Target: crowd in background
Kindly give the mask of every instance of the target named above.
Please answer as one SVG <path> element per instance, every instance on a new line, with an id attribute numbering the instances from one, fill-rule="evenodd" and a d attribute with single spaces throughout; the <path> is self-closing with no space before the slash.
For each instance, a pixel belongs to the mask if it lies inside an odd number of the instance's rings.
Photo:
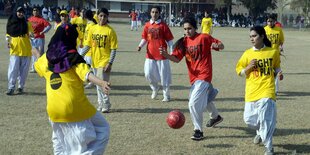
<path id="1" fill-rule="evenodd" d="M 248 14 L 227 14 L 227 8 L 218 8 L 220 9 L 215 8 L 215 9 L 211 11 L 211 17 L 213 21 L 213 26 L 218 27 L 241 27 L 246 28 L 251 27 L 254 25 L 259 25 L 263 26 L 266 25 L 266 18 L 269 14 L 262 14 L 255 17 L 251 16 Z M 42 17 L 50 21 L 55 21 L 56 9 L 57 9 L 70 11 L 71 7 L 69 5 L 64 7 L 64 5 L 60 7 L 56 6 L 47 6 L 35 4 L 25 3 L 24 2 L 23 6 L 26 12 L 26 17 L 30 17 L 32 12 L 32 8 L 36 7 L 40 9 Z M 161 13 L 161 18 L 165 20 L 171 26 L 180 26 L 182 21 L 185 16 L 193 16 L 197 21 L 200 24 L 203 17 L 204 10 L 195 12 L 181 11 L 176 14 L 173 10 L 169 22 L 168 14 L 164 9 Z M 289 14 L 285 14 L 282 16 L 282 20 L 278 19 L 278 21 L 282 21 L 283 27 L 288 28 L 286 27 L 295 28 L 302 28 L 306 27 L 305 22 L 305 17 L 299 14 L 297 15 Z M 16 6 L 16 2 L 13 0 L 0 0 L 0 15 L 6 16 L 10 15 Z M 147 10 L 142 10 L 138 9 L 134 11 L 138 14 L 137 15 L 138 20 L 141 21 L 142 25 L 147 22 L 150 16 Z"/>

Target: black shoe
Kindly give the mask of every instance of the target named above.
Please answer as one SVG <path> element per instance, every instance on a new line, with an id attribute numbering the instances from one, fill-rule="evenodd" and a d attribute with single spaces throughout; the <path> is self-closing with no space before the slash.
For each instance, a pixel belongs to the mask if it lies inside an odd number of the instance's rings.
<path id="1" fill-rule="evenodd" d="M 22 88 L 18 88 L 17 90 L 17 94 L 23 94 L 24 93 Z"/>
<path id="2" fill-rule="evenodd" d="M 203 139 L 204 138 L 203 134 L 204 133 L 199 130 L 194 130 L 194 133 L 192 137 L 190 138 L 193 140 L 194 140 L 198 141 Z"/>
<path id="3" fill-rule="evenodd" d="M 223 119 L 219 114 L 218 117 L 215 119 L 211 119 L 207 122 L 206 127 L 213 127 L 223 121 Z"/>
<path id="4" fill-rule="evenodd" d="M 13 89 L 9 89 L 6 93 L 6 95 L 13 95 L 14 94 L 14 90 Z"/>

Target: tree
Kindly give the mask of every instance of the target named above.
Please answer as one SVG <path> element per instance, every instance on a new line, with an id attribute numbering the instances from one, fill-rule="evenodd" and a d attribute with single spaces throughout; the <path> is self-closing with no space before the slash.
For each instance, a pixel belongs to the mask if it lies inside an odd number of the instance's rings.
<path id="1" fill-rule="evenodd" d="M 277 0 L 277 8 L 278 18 L 278 22 L 279 20 L 281 24 L 282 23 L 285 21 L 282 21 L 282 20 L 284 9 L 286 6 L 291 5 L 291 0 Z"/>
<path id="2" fill-rule="evenodd" d="M 306 23 L 308 25 L 310 25 L 310 20 L 309 22 L 310 16 L 310 0 L 292 0 L 291 5 L 290 4 L 291 9 L 298 10 L 300 10 L 301 11 L 303 16 L 305 17 Z"/>
<path id="3" fill-rule="evenodd" d="M 245 7 L 249 10 L 249 14 L 252 16 L 257 17 L 259 15 L 264 13 L 268 8 L 273 9 L 277 8 L 276 7 L 276 0 L 240 0 L 238 1 L 242 2 Z"/>

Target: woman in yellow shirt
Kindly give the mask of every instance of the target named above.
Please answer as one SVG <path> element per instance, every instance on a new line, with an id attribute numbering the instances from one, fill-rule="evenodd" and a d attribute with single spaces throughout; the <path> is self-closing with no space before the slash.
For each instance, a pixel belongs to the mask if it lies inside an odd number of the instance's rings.
<path id="1" fill-rule="evenodd" d="M 103 154 L 108 143 L 110 132 L 110 128 L 108 123 L 100 112 L 96 112 L 96 108 L 91 104 L 84 93 L 83 82 L 90 81 L 97 85 L 104 92 L 108 95 L 109 87 L 109 83 L 98 78 L 92 73 L 89 67 L 84 60 L 78 53 L 76 47 L 76 40 L 78 36 L 78 33 L 75 25 L 67 24 L 63 23 L 58 27 L 49 44 L 47 52 L 39 58 L 35 64 L 35 69 L 40 77 L 44 77 L 46 82 L 47 106 L 47 111 L 53 131 L 52 139 L 54 150 L 54 154 Z"/>
<path id="2" fill-rule="evenodd" d="M 278 50 L 271 48 L 271 44 L 263 27 L 259 26 L 255 26 L 250 29 L 250 41 L 253 43 L 253 47 L 245 51 L 239 60 L 236 66 L 236 71 L 239 76 L 243 76 L 246 78 L 245 99 L 244 122 L 250 127 L 256 130 L 257 134 L 254 139 L 254 143 L 258 145 L 261 141 L 266 148 L 265 154 L 269 155 L 273 154 L 273 150 L 272 139 L 274 131 L 276 127 L 276 106 L 275 83 L 275 79 L 274 74 L 280 73 L 283 79 L 283 75 L 281 74 L 280 61 L 280 56 Z"/>
<path id="3" fill-rule="evenodd" d="M 10 48 L 10 60 L 8 70 L 8 91 L 5 93 L 8 95 L 13 95 L 16 87 L 17 78 L 19 82 L 17 92 L 18 90 L 18 94 L 22 94 L 27 77 L 32 55 L 31 50 L 32 48 L 30 42 L 30 35 L 34 32 L 30 23 L 26 21 L 25 15 L 25 11 L 22 7 L 18 7 L 15 13 L 12 14 L 9 18 L 6 26 L 7 32 L 7 37 L 6 37 L 8 44 L 8 48 Z"/>

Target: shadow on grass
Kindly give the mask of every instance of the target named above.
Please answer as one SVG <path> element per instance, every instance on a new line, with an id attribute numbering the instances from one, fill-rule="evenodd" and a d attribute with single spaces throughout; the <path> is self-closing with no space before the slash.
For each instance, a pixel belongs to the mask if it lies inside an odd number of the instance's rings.
<path id="1" fill-rule="evenodd" d="M 235 147 L 235 145 L 227 144 L 211 144 L 207 145 L 203 145 L 203 147 L 212 148 L 230 148 Z"/>
<path id="2" fill-rule="evenodd" d="M 170 108 L 172 109 L 168 108 L 170 109 L 164 108 L 166 109 L 158 108 L 142 108 L 140 109 L 112 109 L 111 112 L 114 113 L 112 112 L 116 112 L 120 113 L 118 112 L 131 113 L 168 113 L 173 110 L 175 109 Z M 184 113 L 189 113 L 189 110 L 187 109 L 177 109 Z"/>
<path id="3" fill-rule="evenodd" d="M 296 96 L 294 97 L 303 96 L 310 96 L 310 92 L 298 92 L 286 91 L 282 91 L 278 93 L 278 94 L 279 97 L 284 96 L 293 97 Z"/>
<path id="4" fill-rule="evenodd" d="M 167 113 L 171 111 L 172 110 L 177 109 L 184 113 L 189 113 L 189 110 L 188 109 L 170 108 L 146 108 L 136 109 L 132 108 L 134 109 L 112 109 L 113 112 L 117 112 L 130 113 Z M 243 109 L 217 109 L 221 112 L 230 112 L 243 111 Z M 206 115 L 205 117 L 207 117 Z"/>
<path id="5" fill-rule="evenodd" d="M 310 73 L 303 72 L 301 73 L 284 73 L 285 76 L 285 74 L 292 75 L 310 75 Z"/>
<path id="6" fill-rule="evenodd" d="M 308 129 L 282 129 L 276 128 L 275 133 L 274 131 L 274 136 L 284 136 L 300 134 L 310 134 L 310 130 Z M 253 134 L 253 138 L 256 134 L 256 131 L 253 129 L 246 127 L 237 127 L 221 126 L 217 126 L 217 128 L 222 128 L 238 130 L 242 130 L 246 132 L 248 134 Z"/>
<path id="7" fill-rule="evenodd" d="M 310 145 L 308 144 L 309 145 L 303 144 L 280 144 L 278 145 L 273 145 L 279 147 L 280 147 L 287 150 L 290 150 L 290 154 L 306 154 L 310 153 Z M 278 154 L 289 154 L 286 152 L 278 152 Z"/>
<path id="8" fill-rule="evenodd" d="M 137 76 L 144 77 L 144 73 L 140 73 L 128 72 L 111 72 L 111 75 L 116 76 Z M 181 74 L 183 73 L 175 74 L 177 73 L 172 73 L 172 76 L 177 75 L 188 75 L 186 74 Z"/>
<path id="9" fill-rule="evenodd" d="M 147 90 L 151 92 L 151 90 L 150 86 L 146 85 L 140 86 L 142 85 L 113 85 L 112 84 L 111 89 L 116 90 Z M 189 87 L 178 85 L 173 85 L 175 86 L 170 86 L 170 89 L 173 90 L 189 90 Z M 161 85 L 160 87 L 160 90 L 159 91 L 163 90 L 162 89 Z"/>

